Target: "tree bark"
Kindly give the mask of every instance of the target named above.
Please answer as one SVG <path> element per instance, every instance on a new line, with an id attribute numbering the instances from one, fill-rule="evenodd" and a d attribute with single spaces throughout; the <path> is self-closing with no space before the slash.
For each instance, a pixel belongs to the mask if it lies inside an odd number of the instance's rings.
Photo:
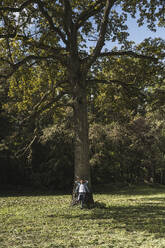
<path id="1" fill-rule="evenodd" d="M 74 156 L 75 160 L 74 175 L 75 179 L 74 177 L 75 182 L 78 179 L 83 179 L 88 180 L 88 184 L 90 192 L 88 195 L 86 204 L 90 205 L 94 203 L 93 198 L 92 192 L 91 177 L 89 159 L 89 148 L 88 127 L 88 121 L 87 100 L 87 92 L 85 87 L 81 86 L 80 87 L 80 84 L 76 86 L 76 93 L 74 99 L 74 123 L 75 143 L 74 152 L 75 152 Z M 73 205 L 75 201 L 76 201 L 74 192 L 75 186 L 73 189 Z"/>

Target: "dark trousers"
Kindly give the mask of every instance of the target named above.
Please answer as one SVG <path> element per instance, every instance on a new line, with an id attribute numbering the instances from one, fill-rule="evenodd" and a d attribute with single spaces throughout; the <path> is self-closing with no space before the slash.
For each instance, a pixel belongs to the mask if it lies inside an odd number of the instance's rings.
<path id="1" fill-rule="evenodd" d="M 85 199 L 86 193 L 79 193 L 79 197 L 78 198 L 80 202 L 81 206 L 81 208 L 83 208 L 85 201 Z"/>

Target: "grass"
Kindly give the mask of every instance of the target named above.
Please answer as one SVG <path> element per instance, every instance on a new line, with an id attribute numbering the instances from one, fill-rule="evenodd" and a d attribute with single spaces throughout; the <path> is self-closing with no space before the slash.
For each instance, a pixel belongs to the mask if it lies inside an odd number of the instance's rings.
<path id="1" fill-rule="evenodd" d="M 127 188 L 104 194 L 94 194 L 94 199 L 97 203 L 98 207 L 91 209 L 85 209 L 81 210 L 78 206 L 70 207 L 71 196 L 67 195 L 18 195 L 12 196 L 3 194 L 0 198 L 0 248 L 55 248 L 75 247 L 76 248 L 137 248 L 165 248 L 165 187 L 154 187 L 144 186 L 142 187 Z"/>

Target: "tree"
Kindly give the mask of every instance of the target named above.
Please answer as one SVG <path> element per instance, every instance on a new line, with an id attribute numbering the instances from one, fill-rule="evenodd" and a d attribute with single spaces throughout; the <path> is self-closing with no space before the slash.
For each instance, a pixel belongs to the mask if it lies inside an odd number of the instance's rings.
<path id="1" fill-rule="evenodd" d="M 74 119 L 75 145 L 75 177 L 84 177 L 89 180 L 90 188 L 91 184 L 89 158 L 88 126 L 87 105 L 87 92 L 92 82 L 96 81 L 102 83 L 106 81 L 96 79 L 92 72 L 95 66 L 99 64 L 99 59 L 105 57 L 113 58 L 115 56 L 128 56 L 135 57 L 139 59 L 152 59 L 154 64 L 159 59 L 153 59 L 155 51 L 144 51 L 143 55 L 130 49 L 127 39 L 128 35 L 126 21 L 129 14 L 134 18 L 139 14 L 138 22 L 141 26 L 147 19 L 148 27 L 153 31 L 158 22 L 163 26 L 163 1 L 144 0 L 142 5 L 140 0 L 136 1 L 116 0 L 71 0 L 60 0 L 56 1 L 44 0 L 39 0 L 13 1 L 3 0 L 0 7 L 1 17 L 1 32 L 0 37 L 2 41 L 1 45 L 4 51 L 4 56 L 0 58 L 1 63 L 5 65 L 2 71 L 1 78 L 5 80 L 14 75 L 15 71 L 25 66 L 34 67 L 42 61 L 47 61 L 50 66 L 58 68 L 62 75 L 62 81 L 54 85 L 59 91 L 57 95 L 48 107 L 61 97 L 65 95 L 69 96 L 69 104 L 73 107 Z M 123 45 L 120 50 L 109 50 L 108 47 L 112 41 L 117 41 Z M 94 40 L 90 48 L 89 41 Z M 115 78 L 110 80 L 111 81 L 115 82 Z"/>

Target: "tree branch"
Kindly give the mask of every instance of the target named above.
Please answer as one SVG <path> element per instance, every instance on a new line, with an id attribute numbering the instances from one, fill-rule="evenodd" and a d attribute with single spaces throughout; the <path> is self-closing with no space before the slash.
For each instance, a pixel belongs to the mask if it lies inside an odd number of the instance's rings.
<path id="1" fill-rule="evenodd" d="M 17 35 L 17 39 L 23 40 L 24 43 L 32 46 L 32 47 L 36 46 L 34 47 L 45 50 L 47 52 L 51 52 L 55 55 L 52 56 L 57 56 L 58 53 L 60 56 L 58 56 L 58 60 L 60 61 L 61 60 L 61 63 L 66 65 L 66 62 L 64 62 L 66 57 L 66 53 L 67 53 L 66 49 L 62 47 L 55 47 L 48 45 L 45 44 L 39 41 L 34 40 L 34 38 L 31 42 L 29 39 L 32 39 L 32 36 L 28 36 L 30 37 L 23 35 Z M 62 57 L 65 59 L 61 59 L 60 55 L 61 56 L 62 55 L 64 54 L 60 54 L 60 52 L 65 52 L 64 56 Z"/>
<path id="2" fill-rule="evenodd" d="M 6 59 L 2 57 L 0 57 L 0 61 L 4 62 L 10 65 L 11 66 L 13 66 L 13 63 Z"/>
<path id="3" fill-rule="evenodd" d="M 39 41 L 40 42 L 33 40 L 34 41 L 29 41 L 27 37 L 21 36 L 17 36 L 20 38 L 21 38 L 25 39 L 25 43 L 32 46 L 32 47 L 36 46 L 34 47 L 45 50 L 47 52 L 52 52 L 56 54 L 56 57 L 58 53 L 59 54 L 61 55 L 59 56 L 64 55 L 59 52 L 64 52 L 66 53 L 67 52 L 65 48 L 61 47 L 56 47 L 56 48 L 52 46 L 48 45 L 45 44 Z M 66 65 L 66 62 L 65 64 L 63 59 L 62 58 L 61 62 Z M 64 58 L 66 58 L 66 54 L 64 56 Z M 58 59 L 60 60 L 60 58 L 58 55 Z M 54 54 L 53 56 L 55 56 Z"/>
<path id="4" fill-rule="evenodd" d="M 90 79 L 86 81 L 88 82 L 86 83 L 92 83 L 90 84 L 94 83 L 109 84 L 115 83 L 123 85 L 121 84 L 126 84 L 124 82 L 117 80 L 112 80 L 98 79 Z"/>
<path id="5" fill-rule="evenodd" d="M 16 12 L 20 12 L 27 6 L 32 3 L 35 3 L 37 1 L 35 0 L 29 0 L 25 1 L 20 7 L 14 7 L 4 6 L 0 6 L 0 11 L 5 11 Z"/>
<path id="6" fill-rule="evenodd" d="M 36 0 L 36 1 L 38 5 L 39 9 L 43 15 L 47 20 L 50 26 L 50 28 L 58 34 L 66 46 L 68 46 L 68 43 L 66 39 L 65 40 L 65 35 L 60 29 L 60 28 L 55 27 L 54 23 L 51 17 L 45 9 L 43 4 L 42 1 L 38 0 Z"/>
<path id="7" fill-rule="evenodd" d="M 42 97 L 38 103 L 33 107 L 33 111 L 37 111 L 37 110 L 47 97 L 47 96 L 51 94 L 53 92 L 50 90 L 48 90 Z M 66 83 L 66 79 L 65 81 L 60 81 L 56 83 L 56 87 L 55 88 L 61 87 L 60 86 L 64 83 Z"/>
<path id="8" fill-rule="evenodd" d="M 127 93 L 130 97 L 133 96 L 131 95 L 129 90 L 134 88 L 134 85 L 130 84 L 127 83 L 119 80 L 113 79 L 115 80 L 111 79 L 113 80 L 98 79 L 90 79 L 86 81 L 89 83 L 97 83 L 110 85 L 112 84 L 116 84 L 122 86 L 123 88 Z"/>
<path id="9" fill-rule="evenodd" d="M 26 1 L 19 7 L 0 6 L 0 11 L 5 11 L 16 12 L 20 12 L 27 6 L 32 3 L 34 3 L 38 4 L 39 9 L 44 16 L 47 20 L 49 23 L 51 29 L 57 33 L 65 44 L 67 45 L 67 39 L 66 41 L 64 33 L 60 30 L 60 28 L 55 27 L 55 26 L 51 17 L 45 9 L 44 6 L 43 2 L 40 0 L 28 0 Z M 15 33 L 9 35 L 8 36 L 4 35 L 1 35 L 0 38 L 3 38 L 8 37 L 13 38 L 15 37 Z"/>
<path id="10" fill-rule="evenodd" d="M 14 38 L 16 36 L 17 32 L 16 30 L 12 33 L 4 34 L 0 34 L 0 39 L 9 38 Z"/>
<path id="11" fill-rule="evenodd" d="M 78 18 L 75 24 L 77 29 L 79 29 L 89 18 L 95 14 L 97 14 L 104 6 L 104 2 L 103 0 L 99 0 L 93 5 L 92 3 L 92 6 L 88 7 L 90 8 L 86 10 L 81 13 Z"/>
<path id="12" fill-rule="evenodd" d="M 3 34 L 0 34 L 0 38 L 4 38 L 6 39 L 13 38 L 15 37 L 17 33 L 16 28 L 15 29 L 9 21 L 9 18 L 2 13 L 1 14 L 1 10 L 0 12 L 0 13 L 3 18 L 3 22 L 4 20 L 5 27 L 7 27 L 7 30 L 4 31 L 7 33 Z"/>
<path id="13" fill-rule="evenodd" d="M 68 40 L 68 45 L 67 49 L 70 53 L 70 54 L 73 58 L 75 55 L 78 56 L 77 36 L 77 31 L 76 26 L 73 22 L 72 15 L 72 7 L 70 3 L 70 0 L 61 0 L 62 3 L 64 7 L 64 11 L 62 19 L 63 19 L 64 30 L 66 33 Z"/>
<path id="14" fill-rule="evenodd" d="M 63 3 L 64 1 L 64 18 L 63 16 L 65 30 L 68 36 L 68 38 L 73 29 L 72 14 L 72 9 L 70 3 L 70 1 L 68 0 L 62 0 Z"/>
<path id="15" fill-rule="evenodd" d="M 5 16 L 2 12 L 2 15 L 4 22 L 8 29 L 8 32 L 9 36 L 16 35 L 17 31 L 16 33 L 16 28 L 13 34 L 9 34 L 9 30 L 11 29 L 12 26 L 12 29 L 13 29 L 12 25 L 9 24 L 9 21 L 7 16 Z M 5 38 L 6 42 L 8 51 L 9 59 L 11 62 L 12 64 L 13 62 L 12 56 L 11 52 L 10 41 L 9 37 L 7 37 Z"/>
<path id="16" fill-rule="evenodd" d="M 35 105 L 32 111 L 28 117 L 24 118 L 20 124 L 21 125 L 25 123 L 25 122 L 30 120 L 31 119 L 36 118 L 41 113 L 45 110 L 51 107 L 54 103 L 58 101 L 66 94 L 68 93 L 66 92 L 61 92 L 55 97 L 46 104 L 40 109 L 37 109 L 41 104 L 45 98 L 50 92 L 47 92 L 42 98 L 39 103 Z"/>
<path id="17" fill-rule="evenodd" d="M 100 52 L 103 46 L 104 46 L 106 30 L 107 29 L 108 19 L 110 11 L 114 4 L 116 0 L 107 0 L 106 2 L 105 11 L 104 9 L 104 14 L 100 30 L 99 37 L 99 38 L 96 45 L 94 50 L 92 54 L 88 57 L 88 61 L 90 61 L 87 64 L 88 69 L 100 54 Z"/>
<path id="18" fill-rule="evenodd" d="M 17 152 L 16 155 L 18 157 L 23 156 L 27 151 L 31 149 L 32 144 L 34 143 L 37 137 L 36 133 L 34 136 L 28 145 L 27 145 Z"/>
<path id="19" fill-rule="evenodd" d="M 51 58 L 55 59 L 56 58 L 57 60 L 57 56 L 55 55 L 42 56 L 30 55 L 26 57 L 14 65 L 15 69 L 16 69 L 27 62 L 31 60 L 42 60 L 53 59 Z"/>
<path id="20" fill-rule="evenodd" d="M 30 55 L 26 57 L 17 63 L 15 64 L 13 64 L 8 61 L 7 61 L 11 66 L 12 67 L 11 71 L 9 70 L 10 71 L 6 74 L 2 74 L 1 73 L 0 78 L 4 78 L 7 79 L 12 76 L 17 69 L 24 64 L 29 61 L 34 60 L 40 60 L 55 59 L 62 59 L 60 58 L 55 54 L 55 55 L 44 56 L 40 56 Z"/>

